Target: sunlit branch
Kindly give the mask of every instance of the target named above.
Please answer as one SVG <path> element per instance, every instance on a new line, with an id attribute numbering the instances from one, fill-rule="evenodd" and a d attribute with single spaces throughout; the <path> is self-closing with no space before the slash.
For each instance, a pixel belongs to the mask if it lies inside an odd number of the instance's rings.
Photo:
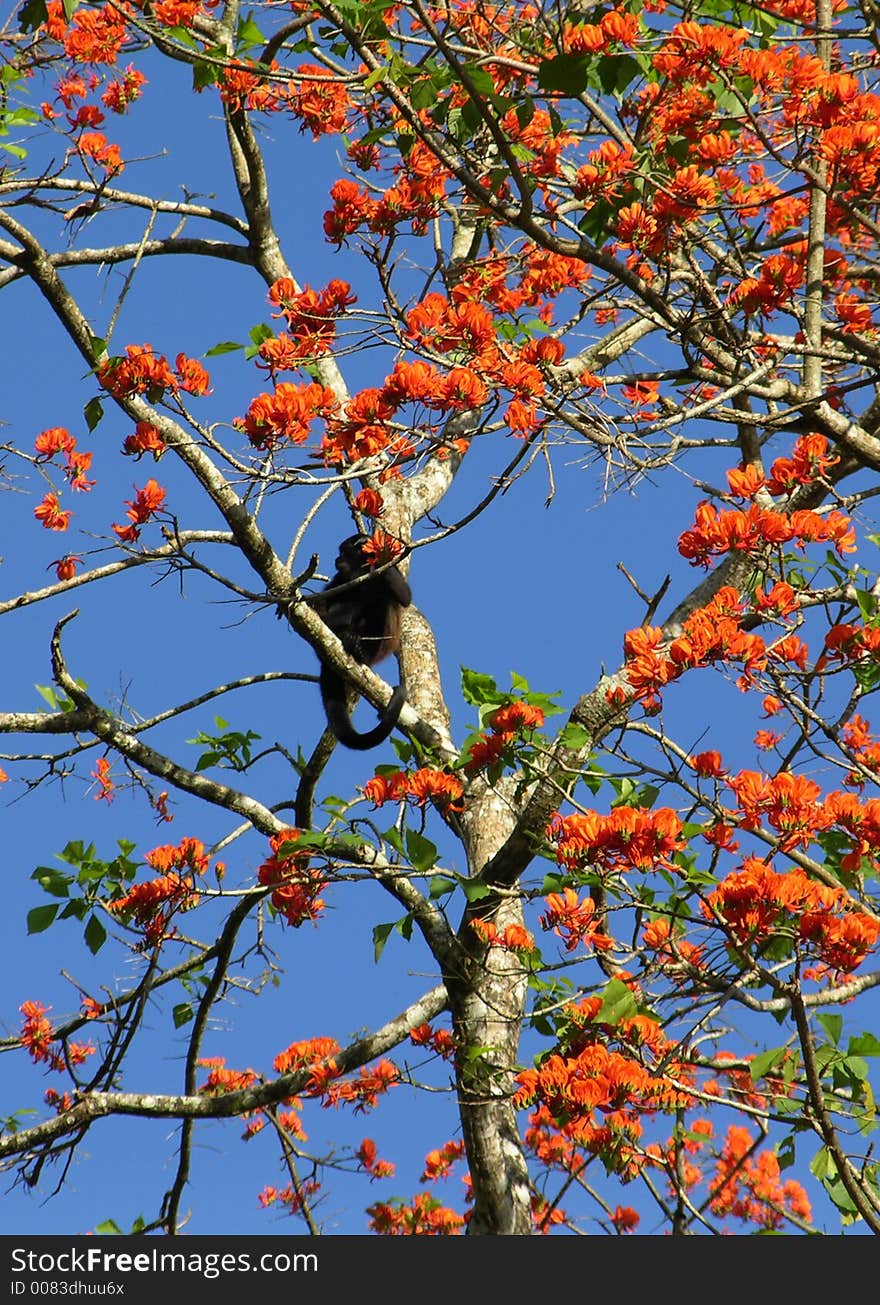
<path id="1" fill-rule="evenodd" d="M 262 1084 L 216 1096 L 117 1092 L 90 1093 L 68 1111 L 32 1128 L 0 1137 L 0 1157 L 28 1154 L 72 1132 L 77 1132 L 99 1119 L 117 1115 L 172 1119 L 208 1119 L 229 1118 L 281 1102 L 304 1091 L 317 1066 L 310 1066 Z M 397 1016 L 367 1036 L 357 1039 L 332 1057 L 339 1075 L 347 1074 L 391 1050 L 407 1038 L 413 1029 L 437 1017 L 447 1006 L 446 988 L 441 984 L 431 989 Z"/>

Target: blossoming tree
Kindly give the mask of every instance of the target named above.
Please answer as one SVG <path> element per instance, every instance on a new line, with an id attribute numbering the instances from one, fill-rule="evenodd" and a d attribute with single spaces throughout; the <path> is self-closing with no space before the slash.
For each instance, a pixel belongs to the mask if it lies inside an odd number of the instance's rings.
<path id="1" fill-rule="evenodd" d="M 871 5 L 837 0 L 592 6 L 529 2 L 293 0 L 242 11 L 236 0 L 26 0 L 3 25 L 1 284 L 13 312 L 56 323 L 80 373 L 51 424 L 3 431 L 12 551 L 26 580 L 0 602 L 9 631 L 52 659 L 43 710 L 22 699 L 2 703 L 4 792 L 36 803 L 77 774 L 92 786 L 64 815 L 80 832 L 54 849 L 35 844 L 31 905 L 26 920 L 34 947 L 50 936 L 68 975 L 89 964 L 68 1011 L 36 990 L 4 1009 L 6 1055 L 37 1063 L 29 1099 L 3 1102 L 2 1165 L 29 1183 L 62 1184 L 85 1141 L 139 1116 L 164 1137 L 174 1120 L 174 1158 L 162 1198 L 136 1227 L 175 1234 L 199 1203 L 192 1150 L 211 1119 L 265 1148 L 264 1204 L 316 1232 L 340 1169 L 361 1175 L 360 1227 L 382 1233 L 664 1232 L 880 1228 L 870 1061 L 880 1050 L 870 1022 L 880 918 L 880 746 L 869 701 L 880 679 L 880 622 L 870 508 L 880 461 L 880 344 L 877 320 L 880 145 L 879 43 Z M 667 565 L 635 498 L 627 518 L 671 576 L 659 586 L 626 574 L 641 607 L 635 621 L 572 598 L 583 623 L 611 627 L 619 664 L 581 681 L 573 701 L 478 666 L 450 683 L 420 601 L 419 566 L 456 533 L 476 530 L 524 477 L 552 507 L 557 479 L 585 476 L 571 457 L 600 469 L 609 502 L 646 480 L 675 489 L 682 516 Z M 308 599 L 332 571 L 331 514 L 367 536 L 369 565 L 410 568 L 417 603 L 405 612 L 399 659 L 407 697 L 394 740 L 358 762 L 342 798 L 334 736 L 297 723 L 294 694 L 316 696 L 314 649 L 375 707 L 388 703 L 389 685 L 345 654 Z M 371 932 L 378 965 L 402 966 L 368 1028 L 319 1027 L 301 999 L 240 1055 L 233 1028 L 219 1050 L 214 1025 L 235 992 L 318 990 L 344 959 L 333 945 L 298 969 L 299 940 L 326 930 L 330 907 L 355 921 L 365 892 L 382 894 L 394 919 Z M 119 590 L 147 572 L 168 612 L 157 646 L 165 708 L 148 716 L 111 696 L 87 663 Z M 276 632 L 282 615 L 306 671 L 257 674 L 212 684 L 213 635 L 175 645 L 175 607 L 183 583 Z M 264 322 L 194 358 L 165 293 L 148 334 L 125 337 L 130 301 L 171 263 L 184 296 L 201 276 L 258 289 Z M 223 142 L 236 193 L 226 207 L 151 177 L 163 87 L 192 85 L 190 114 Z M 381 1118 L 407 1083 L 419 1089 L 426 1186 L 401 1196 L 372 1136 L 328 1154 L 312 1143 L 310 1119 Z M 324 190 L 310 252 L 272 219 L 281 168 Z M 185 1043 L 172 1086 L 128 1069 L 147 1036 Z M 541 553 L 538 499 L 524 527 L 544 568 L 565 571 L 573 594 L 587 591 L 581 561 Z M 258 747 L 247 702 L 272 686 L 284 733 Z M 516 623 L 531 611 L 504 565 L 478 582 L 506 588 Z M 110 847 L 100 823 L 115 798 L 133 834 Z M 235 727 L 205 717 L 235 689 Z M 459 1200 L 434 1185 L 452 1170 L 468 1181 Z M 330 171 L 326 187 L 308 171 L 317 149 Z M 199 733 L 165 744 L 169 719 Z M 102 295 L 88 269 L 114 270 Z M 44 539 L 59 553 L 46 585 Z M 698 730 L 680 711 L 704 703 Z M 381 954 L 395 929 L 409 946 Z"/>

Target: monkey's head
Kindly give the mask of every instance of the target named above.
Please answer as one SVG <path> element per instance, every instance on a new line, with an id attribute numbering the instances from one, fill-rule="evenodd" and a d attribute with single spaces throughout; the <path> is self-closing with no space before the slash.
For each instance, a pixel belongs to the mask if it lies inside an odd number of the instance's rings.
<path id="1" fill-rule="evenodd" d="M 356 534 L 344 540 L 339 546 L 335 564 L 338 573 L 350 577 L 356 572 L 361 572 L 367 563 L 363 551 L 365 545 L 369 542 L 368 536 L 361 534 Z"/>

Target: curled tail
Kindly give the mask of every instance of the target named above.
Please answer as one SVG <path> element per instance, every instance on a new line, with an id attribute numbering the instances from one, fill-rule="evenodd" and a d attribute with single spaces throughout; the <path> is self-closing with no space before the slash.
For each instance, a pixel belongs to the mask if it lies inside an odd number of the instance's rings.
<path id="1" fill-rule="evenodd" d="M 391 733 L 396 725 L 405 700 L 405 692 L 401 684 L 396 687 L 387 705 L 380 714 L 379 722 L 372 730 L 361 733 L 354 728 L 347 704 L 348 687 L 344 679 L 328 666 L 322 663 L 320 675 L 320 687 L 322 699 L 329 726 L 338 741 L 348 748 L 356 750 L 368 750 L 383 742 Z"/>

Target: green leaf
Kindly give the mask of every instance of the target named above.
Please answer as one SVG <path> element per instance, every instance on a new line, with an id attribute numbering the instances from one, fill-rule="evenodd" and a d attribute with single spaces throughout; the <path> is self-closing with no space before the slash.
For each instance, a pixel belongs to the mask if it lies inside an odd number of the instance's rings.
<path id="1" fill-rule="evenodd" d="M 385 64 L 374 69 L 363 82 L 363 89 L 368 92 L 379 83 L 385 77 L 389 70 Z"/>
<path id="2" fill-rule="evenodd" d="M 259 45 L 265 45 L 265 37 L 251 16 L 239 21 L 236 37 L 236 46 L 239 51 L 249 49 Z"/>
<path id="3" fill-rule="evenodd" d="M 462 886 L 465 896 L 469 902 L 475 902 L 485 898 L 490 895 L 491 890 L 483 881 L 467 880 L 462 880 Z"/>
<path id="4" fill-rule="evenodd" d="M 856 598 L 862 617 L 866 623 L 870 623 L 877 616 L 878 603 L 877 599 L 872 593 L 860 590 L 856 590 Z"/>
<path id="5" fill-rule="evenodd" d="M 839 1045 L 841 1035 L 843 1027 L 843 1017 L 839 1014 L 826 1013 L 817 1015 L 817 1021 L 825 1031 L 830 1040 L 835 1046 Z"/>
<path id="6" fill-rule="evenodd" d="M 194 1017 L 193 1008 L 189 1002 L 183 1002 L 175 1005 L 172 1012 L 175 1028 L 180 1028 L 191 1021 Z"/>
<path id="7" fill-rule="evenodd" d="M 402 837 L 399 830 L 396 826 L 392 826 L 382 834 L 382 838 L 402 856 L 406 855 Z"/>
<path id="8" fill-rule="evenodd" d="M 218 66 L 201 58 L 193 63 L 193 90 L 199 91 L 218 82 Z M 227 58 L 226 52 L 216 47 L 212 49 L 206 49 L 204 53 L 219 58 Z"/>
<path id="9" fill-rule="evenodd" d="M 776 1153 L 780 1172 L 790 1167 L 794 1164 L 796 1159 L 795 1148 L 795 1140 L 793 1135 L 788 1135 L 779 1142 L 776 1148 Z"/>
<path id="10" fill-rule="evenodd" d="M 85 404 L 83 411 L 89 432 L 94 431 L 104 415 L 104 409 L 100 399 L 96 395 Z"/>
<path id="11" fill-rule="evenodd" d="M 455 890 L 456 884 L 455 880 L 442 875 L 437 875 L 432 877 L 429 883 L 429 896 L 431 900 L 440 898 Z"/>
<path id="12" fill-rule="evenodd" d="M 463 696 L 468 703 L 478 706 L 487 703 L 498 703 L 506 696 L 499 693 L 495 680 L 491 677 L 462 666 L 461 671 L 461 683 Z"/>
<path id="13" fill-rule="evenodd" d="M 635 998 L 629 988 L 622 980 L 614 978 L 607 984 L 602 997 L 602 1003 L 592 1022 L 599 1024 L 617 1025 L 621 1020 L 636 1015 L 638 1008 Z"/>
<path id="14" fill-rule="evenodd" d="M 407 855 L 414 868 L 422 872 L 429 870 L 436 864 L 439 854 L 438 849 L 435 844 L 415 831 L 406 831 L 406 847 Z"/>
<path id="15" fill-rule="evenodd" d="M 35 687 L 40 695 L 52 709 L 57 709 L 59 705 L 59 701 L 57 693 L 54 687 L 44 685 L 36 684 Z"/>
<path id="16" fill-rule="evenodd" d="M 374 961 L 378 962 L 390 934 L 395 927 L 395 923 L 391 922 L 374 926 L 372 933 L 374 952 Z"/>
<path id="17" fill-rule="evenodd" d="M 754 1057 L 749 1066 L 751 1081 L 755 1083 L 766 1074 L 769 1070 L 786 1057 L 786 1048 L 782 1046 L 764 1052 Z"/>
<path id="18" fill-rule="evenodd" d="M 274 332 L 270 326 L 264 323 L 258 323 L 249 330 L 249 337 L 254 345 L 258 347 L 267 340 L 274 338 Z"/>
<path id="19" fill-rule="evenodd" d="M 560 737 L 560 742 L 567 748 L 574 750 L 580 750 L 588 745 L 591 741 L 591 734 L 586 728 L 574 722 L 570 722 L 564 728 Z"/>
<path id="20" fill-rule="evenodd" d="M 839 1068 L 847 1077 L 859 1083 L 863 1083 L 868 1079 L 869 1073 L 868 1066 L 866 1062 L 862 1057 L 853 1055 L 848 1055 L 841 1060 Z"/>
<path id="21" fill-rule="evenodd" d="M 39 883 L 45 892 L 53 896 L 65 898 L 69 896 L 69 886 L 73 881 L 73 877 L 65 874 L 56 868 L 39 866 L 29 877 Z"/>
<path id="22" fill-rule="evenodd" d="M 118 1224 L 113 1219 L 107 1219 L 95 1227 L 95 1232 L 100 1235 L 122 1235 L 122 1231 Z"/>
<path id="23" fill-rule="evenodd" d="M 562 54 L 550 59 L 541 61 L 538 70 L 538 84 L 541 89 L 551 91 L 558 91 L 571 95 L 579 95 L 586 89 L 589 82 L 589 69 L 593 59 L 591 55 L 569 54 Z"/>
<path id="24" fill-rule="evenodd" d="M 880 1055 L 880 1039 L 870 1032 L 865 1032 L 851 1038 L 847 1050 L 848 1055 L 875 1056 Z"/>
<path id="25" fill-rule="evenodd" d="M 59 910 L 58 904 L 48 904 L 31 909 L 27 916 L 27 931 L 29 935 L 42 932 L 49 928 L 53 922 Z"/>
<path id="26" fill-rule="evenodd" d="M 101 920 L 93 913 L 89 918 L 84 931 L 84 937 L 86 944 L 93 955 L 97 953 L 103 945 L 107 937 L 107 932 Z"/>
<path id="27" fill-rule="evenodd" d="M 205 352 L 205 358 L 217 356 L 235 351 L 243 350 L 244 345 L 236 342 L 226 341 L 217 343 Z"/>
<path id="28" fill-rule="evenodd" d="M 837 1171 L 833 1158 L 827 1148 L 821 1147 L 810 1162 L 809 1168 L 814 1177 L 823 1182 L 826 1178 L 836 1177 Z"/>
<path id="29" fill-rule="evenodd" d="M 642 68 L 638 59 L 630 54 L 610 54 L 599 57 L 597 65 L 597 74 L 601 87 L 606 94 L 620 96 L 641 73 Z"/>
<path id="30" fill-rule="evenodd" d="M 20 107 L 5 114 L 3 118 L 4 126 L 11 126 L 31 125 L 37 122 L 41 121 L 41 116 L 34 110 L 27 107 Z"/>

